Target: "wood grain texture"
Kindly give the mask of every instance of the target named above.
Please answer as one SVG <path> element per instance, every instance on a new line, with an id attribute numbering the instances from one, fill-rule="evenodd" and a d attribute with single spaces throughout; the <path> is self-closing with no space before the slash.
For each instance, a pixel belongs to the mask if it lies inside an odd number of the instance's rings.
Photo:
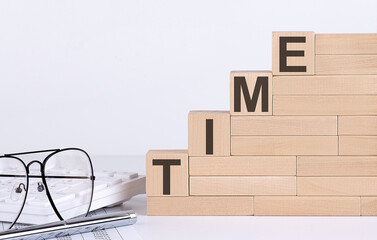
<path id="1" fill-rule="evenodd" d="M 190 111 L 188 118 L 188 148 L 189 156 L 230 156 L 230 115 L 228 111 Z M 206 147 L 207 140 L 206 131 L 206 119 L 213 119 L 213 139 L 212 137 L 213 145 L 213 154 L 207 154 Z"/>
<path id="2" fill-rule="evenodd" d="M 377 157 L 359 156 L 298 156 L 297 161 L 297 176 L 377 176 Z"/>
<path id="3" fill-rule="evenodd" d="M 377 116 L 339 116 L 338 120 L 339 122 L 339 135 L 377 135 Z"/>
<path id="4" fill-rule="evenodd" d="M 377 115 L 377 96 L 373 95 L 359 95 L 355 96 L 273 96 L 273 109 L 274 115 Z"/>
<path id="5" fill-rule="evenodd" d="M 251 176 L 229 176 L 207 177 L 195 176 L 190 178 L 190 195 L 204 195 L 208 196 L 215 195 L 286 195 L 296 195 L 296 177 L 292 176 L 278 176 L 280 177 L 272 176 L 267 177 Z"/>
<path id="6" fill-rule="evenodd" d="M 349 74 L 377 74 L 377 55 L 316 55 L 316 69 L 315 73 L 318 75 Z"/>
<path id="7" fill-rule="evenodd" d="M 272 71 L 232 71 L 230 74 L 230 114 L 233 115 L 272 115 Z M 268 99 L 267 97 L 268 103 L 268 111 L 262 111 L 262 94 L 263 90 L 262 89 L 257 93 L 259 94 L 257 100 L 255 107 L 255 111 L 248 111 L 245 98 L 247 99 L 242 90 L 240 92 L 240 111 L 236 111 L 235 104 L 236 100 L 235 87 L 235 77 L 244 77 L 246 81 L 247 87 L 249 94 L 249 99 L 253 98 L 254 91 L 258 77 L 268 77 Z M 239 88 L 236 89 L 239 90 Z"/>
<path id="8" fill-rule="evenodd" d="M 296 156 L 232 156 L 228 157 L 189 157 L 189 176 L 195 176 L 245 176 L 292 176 L 296 175 Z"/>
<path id="9" fill-rule="evenodd" d="M 337 135 L 337 116 L 231 116 L 231 134 L 240 136 L 255 135 L 287 135 L 285 136 L 294 135 Z"/>
<path id="10" fill-rule="evenodd" d="M 290 155 L 338 155 L 338 136 L 231 136 L 231 155 L 259 155 L 263 156 Z"/>
<path id="11" fill-rule="evenodd" d="M 370 196 L 377 195 L 377 177 L 297 177 L 297 195 L 300 196 L 351 196 Z"/>
<path id="12" fill-rule="evenodd" d="M 188 188 L 188 157 L 187 150 L 150 150 L 146 156 L 146 190 L 147 196 L 188 196 L 189 191 Z M 153 159 L 173 160 L 180 159 L 180 165 L 170 166 L 170 195 L 163 195 L 163 166 L 159 165 L 153 165 Z"/>
<path id="13" fill-rule="evenodd" d="M 316 34 L 315 37 L 316 50 L 316 54 L 334 54 L 332 55 L 341 54 L 377 54 L 377 34 L 373 33 L 367 34 Z"/>
<path id="14" fill-rule="evenodd" d="M 272 37 L 272 46 L 273 58 L 272 63 L 273 75 L 313 75 L 314 73 L 315 54 L 314 45 L 314 32 L 273 32 Z M 306 72 L 284 72 L 280 70 L 280 37 L 305 37 L 306 43 L 293 43 L 291 42 L 287 44 L 287 51 L 304 51 L 304 56 L 291 57 L 287 57 L 286 60 L 287 66 L 306 66 Z"/>
<path id="15" fill-rule="evenodd" d="M 377 155 L 377 136 L 339 136 L 339 155 L 368 155 L 370 156 Z"/>
<path id="16" fill-rule="evenodd" d="M 152 216 L 156 215 L 159 216 L 190 216 L 227 215 L 236 215 L 243 216 L 253 215 L 253 197 L 245 196 L 222 196 L 218 197 L 210 196 L 190 196 L 188 197 L 148 197 L 147 202 L 147 215 Z"/>
<path id="17" fill-rule="evenodd" d="M 377 197 L 361 197 L 361 215 L 364 216 L 377 216 Z"/>
<path id="18" fill-rule="evenodd" d="M 311 197 L 293 196 L 256 196 L 254 204 L 254 215 L 263 216 L 360 216 L 360 197 L 321 197 L 315 196 Z"/>
<path id="19" fill-rule="evenodd" d="M 321 76 L 315 75 L 317 76 L 273 76 L 273 96 L 284 95 L 354 95 L 373 94 L 377 94 L 377 75 L 331 75 Z"/>

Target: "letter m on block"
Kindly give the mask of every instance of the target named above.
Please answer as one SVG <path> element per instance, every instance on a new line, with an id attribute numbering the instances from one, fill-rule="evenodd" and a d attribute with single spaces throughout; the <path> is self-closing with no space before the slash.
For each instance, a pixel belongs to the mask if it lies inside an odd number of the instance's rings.
<path id="1" fill-rule="evenodd" d="M 230 82 L 231 80 L 231 115 L 272 115 L 272 72 L 232 72 Z"/>

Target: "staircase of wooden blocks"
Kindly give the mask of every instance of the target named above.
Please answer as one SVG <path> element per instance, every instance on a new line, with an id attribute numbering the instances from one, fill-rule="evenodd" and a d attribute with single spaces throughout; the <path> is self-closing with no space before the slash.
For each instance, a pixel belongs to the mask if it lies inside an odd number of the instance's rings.
<path id="1" fill-rule="evenodd" d="M 311 32 L 274 32 L 273 37 L 273 71 L 240 71 L 230 73 L 230 111 L 191 111 L 188 117 L 188 150 L 157 150 L 148 152 L 146 158 L 147 179 L 148 215 L 356 215 L 377 215 L 377 34 L 315 34 Z"/>

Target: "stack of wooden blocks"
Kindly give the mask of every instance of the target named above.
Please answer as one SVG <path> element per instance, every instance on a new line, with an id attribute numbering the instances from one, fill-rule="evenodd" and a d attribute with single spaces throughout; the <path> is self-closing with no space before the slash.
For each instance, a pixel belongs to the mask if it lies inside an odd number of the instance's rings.
<path id="1" fill-rule="evenodd" d="M 315 34 L 311 32 L 273 32 L 273 71 L 246 71 L 230 72 L 230 111 L 191 111 L 188 117 L 188 150 L 156 150 L 148 152 L 146 158 L 147 179 L 148 215 L 355 215 L 377 215 L 377 34 Z"/>

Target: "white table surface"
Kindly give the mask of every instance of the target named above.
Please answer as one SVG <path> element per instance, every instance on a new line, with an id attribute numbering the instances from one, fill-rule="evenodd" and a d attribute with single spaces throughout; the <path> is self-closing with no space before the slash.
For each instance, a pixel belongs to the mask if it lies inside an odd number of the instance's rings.
<path id="1" fill-rule="evenodd" d="M 146 216 L 146 195 L 138 195 L 122 205 L 123 209 L 132 209 L 138 214 L 138 222 L 133 226 L 141 237 L 146 240 L 155 239 L 174 240 L 178 239 L 182 240 L 187 239 L 254 239 L 289 239 L 293 240 L 346 239 L 358 240 L 363 239 L 377 239 L 377 217 L 271 217 L 249 216 L 229 216 L 225 217 L 213 216 L 160 216 Z M 127 157 L 115 156 L 111 157 L 107 156 L 98 156 L 92 158 L 96 169 L 131 171 L 135 171 L 145 175 L 145 161 L 144 156 L 131 156 Z"/>

